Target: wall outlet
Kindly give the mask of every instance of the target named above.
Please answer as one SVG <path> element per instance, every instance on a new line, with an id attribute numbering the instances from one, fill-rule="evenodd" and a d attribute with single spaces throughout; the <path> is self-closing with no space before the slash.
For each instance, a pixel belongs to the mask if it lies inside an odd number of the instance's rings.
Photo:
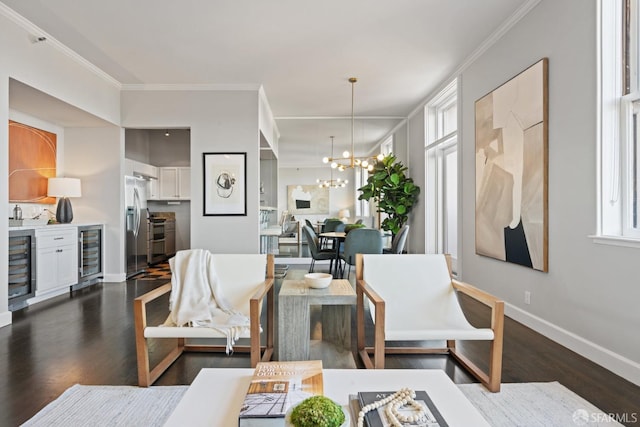
<path id="1" fill-rule="evenodd" d="M 531 302 L 531 295 L 530 291 L 525 291 L 524 296 L 524 300 L 525 304 L 529 305 Z"/>

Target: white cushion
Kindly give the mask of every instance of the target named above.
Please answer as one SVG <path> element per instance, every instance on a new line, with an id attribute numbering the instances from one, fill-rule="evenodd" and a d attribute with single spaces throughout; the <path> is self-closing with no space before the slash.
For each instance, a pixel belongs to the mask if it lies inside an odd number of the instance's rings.
<path id="1" fill-rule="evenodd" d="M 216 273 L 216 277 L 226 299 L 236 310 L 249 317 L 250 313 L 249 303 L 250 299 L 257 291 L 264 282 L 266 274 L 266 254 L 211 254 L 212 263 Z M 147 326 L 144 331 L 144 337 L 149 338 L 224 338 L 227 336 L 213 329 L 204 327 L 169 327 Z M 249 332 L 240 335 L 241 338 L 249 338 Z M 263 309 L 261 303 L 259 313 Z"/>
<path id="2" fill-rule="evenodd" d="M 386 254 L 382 255 L 363 255 L 364 268 L 363 279 L 385 300 L 385 340 L 438 340 L 449 339 L 472 340 L 492 340 L 494 336 L 493 331 L 487 328 L 474 328 L 466 319 L 459 304 L 456 293 L 452 285 L 445 257 L 440 254 L 411 254 L 395 255 Z"/>
<path id="3" fill-rule="evenodd" d="M 226 335 L 219 332 L 214 329 L 205 327 L 159 327 L 157 326 L 153 327 L 149 326 L 144 329 L 144 334 L 145 338 L 226 338 Z M 240 335 L 240 338 L 249 338 L 250 336 L 248 332 Z"/>

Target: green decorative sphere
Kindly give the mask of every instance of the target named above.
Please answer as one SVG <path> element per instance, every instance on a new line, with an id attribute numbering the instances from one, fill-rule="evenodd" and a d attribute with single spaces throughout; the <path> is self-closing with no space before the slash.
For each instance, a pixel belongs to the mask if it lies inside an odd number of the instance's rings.
<path id="1" fill-rule="evenodd" d="M 345 421 L 345 416 L 341 406 L 340 406 L 327 397 L 321 396 L 314 396 L 306 399 L 295 407 L 291 414 L 291 423 L 296 427 L 340 427 Z"/>

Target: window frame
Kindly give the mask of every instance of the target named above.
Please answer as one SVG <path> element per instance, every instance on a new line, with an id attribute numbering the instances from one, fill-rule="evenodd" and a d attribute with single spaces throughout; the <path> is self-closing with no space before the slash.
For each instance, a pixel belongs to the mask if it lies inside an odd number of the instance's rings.
<path id="1" fill-rule="evenodd" d="M 632 227 L 632 214 L 634 207 L 632 201 L 637 195 L 638 164 L 632 155 L 634 147 L 632 121 L 633 103 L 640 100 L 638 73 L 639 69 L 640 49 L 638 42 L 640 18 L 640 0 L 599 0 L 598 5 L 598 136 L 598 197 L 597 228 L 596 235 L 591 236 L 595 243 L 640 247 L 640 227 Z M 625 8 L 629 5 L 634 9 L 633 15 Z M 636 153 L 639 145 L 637 140 L 635 146 Z"/>
<path id="2" fill-rule="evenodd" d="M 458 137 L 459 127 L 458 79 L 454 79 L 437 95 L 425 105 L 425 188 L 426 206 L 425 225 L 426 235 L 425 248 L 427 253 L 441 253 L 447 250 L 447 238 L 448 228 L 453 224 L 448 224 L 445 210 L 447 206 L 446 179 L 445 156 L 452 151 L 459 152 L 459 141 Z M 446 114 L 454 104 L 456 109 L 455 129 L 445 134 L 447 127 L 444 121 Z M 458 254 L 452 254 L 452 263 L 453 271 L 457 273 L 457 264 Z M 456 206 L 459 206 L 459 189 L 455 193 L 456 201 Z M 459 221 L 456 215 L 455 229 L 459 231 Z M 459 173 L 456 169 L 456 176 L 459 180 Z M 454 246 L 459 247 L 458 240 Z M 456 230 L 456 235 L 460 234 Z"/>

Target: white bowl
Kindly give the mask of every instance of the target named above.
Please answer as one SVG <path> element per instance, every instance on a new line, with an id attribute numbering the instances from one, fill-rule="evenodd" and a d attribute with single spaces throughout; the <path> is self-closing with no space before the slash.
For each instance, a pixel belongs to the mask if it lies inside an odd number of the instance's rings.
<path id="1" fill-rule="evenodd" d="M 325 288 L 330 285 L 333 278 L 332 274 L 322 273 L 309 273 L 305 275 L 305 282 L 309 287 L 314 288 Z"/>

